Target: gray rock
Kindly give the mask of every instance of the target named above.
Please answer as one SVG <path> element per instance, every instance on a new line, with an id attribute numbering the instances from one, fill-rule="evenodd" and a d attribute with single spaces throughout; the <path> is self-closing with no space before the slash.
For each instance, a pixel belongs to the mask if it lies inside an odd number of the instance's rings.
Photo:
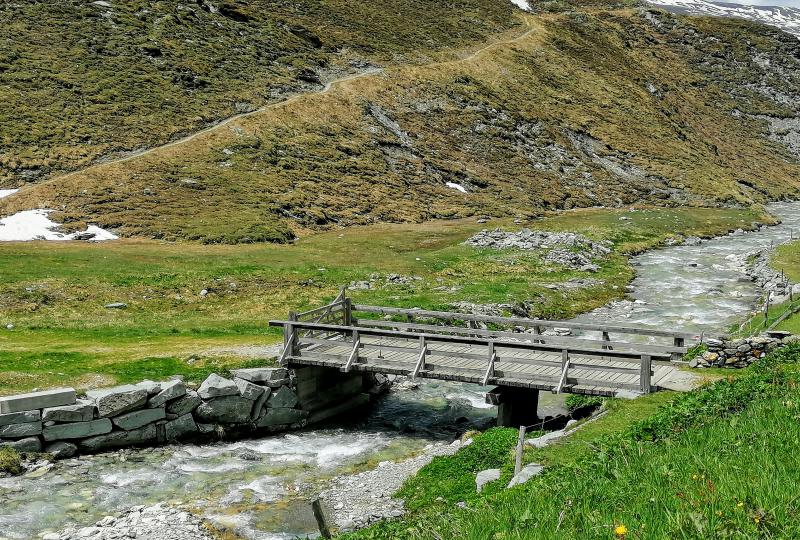
<path id="1" fill-rule="evenodd" d="M 174 442 L 198 432 L 198 427 L 194 419 L 191 414 L 185 414 L 175 420 L 168 422 L 165 427 L 166 440 L 169 442 Z"/>
<path id="2" fill-rule="evenodd" d="M 91 452 L 109 448 L 115 448 L 147 444 L 154 443 L 157 439 L 157 431 L 155 425 L 151 424 L 140 429 L 129 431 L 119 431 L 93 437 L 84 440 L 79 443 L 80 450 Z"/>
<path id="3" fill-rule="evenodd" d="M 76 394 L 74 389 L 70 388 L 58 389 L 17 395 L 4 397 L 0 397 L 0 414 L 28 411 L 64 405 L 71 405 L 76 403 Z"/>
<path id="4" fill-rule="evenodd" d="M 139 428 L 159 420 L 163 420 L 166 416 L 165 408 L 159 407 L 134 411 L 112 418 L 113 424 L 122 429 L 128 431 Z"/>
<path id="5" fill-rule="evenodd" d="M 210 399 L 218 397 L 230 396 L 237 395 L 239 392 L 238 388 L 234 382 L 212 373 L 201 385 L 198 390 L 198 395 L 203 399 Z"/>
<path id="6" fill-rule="evenodd" d="M 107 309 L 125 309 L 129 306 L 125 303 L 121 302 L 113 302 L 115 303 L 110 303 L 105 305 L 106 310 Z"/>
<path id="7" fill-rule="evenodd" d="M 195 410 L 202 402 L 202 400 L 196 392 L 189 390 L 184 396 L 167 405 L 167 412 L 172 415 L 182 416 Z"/>
<path id="8" fill-rule="evenodd" d="M 510 488 L 525 483 L 532 478 L 540 474 L 545 469 L 542 465 L 535 463 L 531 463 L 522 468 L 511 480 L 507 487 Z"/>
<path id="9" fill-rule="evenodd" d="M 41 452 L 42 446 L 41 440 L 37 437 L 28 437 L 23 439 L 12 441 L 0 442 L 0 447 L 9 447 L 21 453 L 34 453 Z"/>
<path id="10" fill-rule="evenodd" d="M 0 414 L 0 426 L 3 426 L 13 424 L 30 423 L 42 420 L 41 414 L 39 410 L 32 410 L 30 411 L 24 411 L 4 414 Z"/>
<path id="11" fill-rule="evenodd" d="M 297 403 L 298 399 L 296 393 L 288 387 L 283 386 L 274 392 L 267 402 L 267 406 L 271 408 L 293 408 Z"/>
<path id="12" fill-rule="evenodd" d="M 249 368 L 245 369 L 231 370 L 233 376 L 258 384 L 263 384 L 269 382 L 279 381 L 288 378 L 288 370 L 284 368 Z"/>
<path id="13" fill-rule="evenodd" d="M 58 424 L 44 428 L 43 435 L 45 441 L 52 441 L 68 439 L 77 439 L 104 434 L 111 432 L 113 428 L 111 421 L 107 417 L 87 422 L 83 422 L 63 424 Z"/>
<path id="14" fill-rule="evenodd" d="M 480 493 L 485 485 L 491 482 L 498 480 L 500 477 L 501 473 L 500 469 L 489 469 L 478 472 L 476 476 L 476 482 L 477 492 Z"/>
<path id="15" fill-rule="evenodd" d="M 83 400 L 79 400 L 77 404 L 50 408 L 45 408 L 42 413 L 42 420 L 46 422 L 86 422 L 90 421 L 94 418 L 95 410 L 94 404 L 88 401 Z"/>
<path id="16" fill-rule="evenodd" d="M 198 406 L 194 413 L 200 421 L 207 423 L 244 423 L 249 421 L 253 402 L 238 395 L 233 396 L 224 396 L 205 402 Z"/>
<path id="17" fill-rule="evenodd" d="M 64 459 L 72 457 L 77 453 L 78 447 L 72 443 L 64 441 L 58 441 L 49 445 L 45 448 L 45 452 L 52 454 L 57 459 Z"/>
<path id="18" fill-rule="evenodd" d="M 87 391 L 87 397 L 95 402 L 98 410 L 98 416 L 102 418 L 115 416 L 144 407 L 147 402 L 148 395 L 147 390 L 133 385 L 125 385 L 106 389 Z"/>
<path id="19" fill-rule="evenodd" d="M 750 344 L 744 343 L 746 344 L 739 345 L 737 348 L 737 352 L 741 353 L 745 353 L 749 352 L 752 348 Z"/>
<path id="20" fill-rule="evenodd" d="M 260 416 L 266 402 L 270 396 L 272 391 L 270 388 L 264 388 L 265 391 L 253 402 L 253 406 L 251 412 L 251 419 L 256 420 Z"/>
<path id="21" fill-rule="evenodd" d="M 183 382 L 179 380 L 174 380 L 164 383 L 162 383 L 160 392 L 149 400 L 148 405 L 150 407 L 162 407 L 169 401 L 180 398 L 186 394 L 186 388 Z"/>
<path id="22" fill-rule="evenodd" d="M 234 381 L 239 391 L 240 396 L 244 398 L 252 401 L 256 400 L 265 393 L 265 388 L 252 383 L 252 382 L 236 377 Z"/>
<path id="23" fill-rule="evenodd" d="M 309 412 L 296 409 L 286 408 L 268 408 L 265 416 L 258 421 L 257 427 L 262 428 L 269 428 L 294 424 L 305 420 L 308 416 Z"/>
<path id="24" fill-rule="evenodd" d="M 217 427 L 215 424 L 203 423 L 197 423 L 198 431 L 203 434 L 213 433 L 217 431 Z"/>
<path id="25" fill-rule="evenodd" d="M 16 424 L 11 424 L 4 426 L 0 426 L 0 438 L 19 438 L 32 436 L 41 434 L 43 428 L 42 421 L 34 422 Z"/>
<path id="26" fill-rule="evenodd" d="M 135 384 L 135 386 L 145 389 L 148 393 L 149 396 L 153 396 L 157 394 L 161 391 L 163 383 L 147 380 Z"/>

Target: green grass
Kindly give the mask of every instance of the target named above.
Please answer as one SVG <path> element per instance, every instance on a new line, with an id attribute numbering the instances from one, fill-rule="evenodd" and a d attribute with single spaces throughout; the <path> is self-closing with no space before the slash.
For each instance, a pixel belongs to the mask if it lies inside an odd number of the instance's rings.
<path id="1" fill-rule="evenodd" d="M 773 353 L 742 372 L 686 394 L 659 393 L 631 402 L 610 401 L 610 413 L 586 425 L 562 443 L 526 453 L 526 460 L 546 464 L 544 474 L 513 490 L 494 490 L 472 501 L 466 510 L 445 502 L 425 506 L 404 519 L 383 523 L 342 538 L 485 539 L 613 538 L 615 528 L 625 526 L 628 538 L 796 538 L 800 532 L 800 500 L 793 485 L 800 471 L 800 459 L 793 450 L 800 435 L 800 373 L 796 364 L 800 356 L 800 345 Z M 432 490 L 439 479 L 428 473 L 408 482 L 426 482 Z"/>
<path id="2" fill-rule="evenodd" d="M 773 268 L 783 271 L 790 282 L 794 284 L 800 283 L 800 242 L 796 241 L 780 246 L 778 246 L 770 260 L 770 264 Z M 793 309 L 796 313 L 790 316 L 778 325 L 776 329 L 791 332 L 795 334 L 800 334 L 800 317 L 797 313 L 800 309 L 800 297 L 792 303 L 787 303 L 780 306 L 775 306 L 771 312 L 772 315 L 773 310 L 777 313 L 774 317 L 780 317 L 787 309 Z"/>
<path id="3" fill-rule="evenodd" d="M 0 328 L 13 323 L 14 331 L 0 330 L 0 394 L 70 383 L 80 388 L 149 376 L 181 374 L 198 379 L 206 370 L 231 368 L 247 361 L 266 361 L 269 354 L 241 352 L 244 347 L 278 343 L 281 332 L 267 327 L 267 320 L 331 300 L 342 285 L 379 275 L 375 289 L 348 293 L 358 302 L 446 310 L 456 301 L 513 305 L 516 312 L 540 317 L 567 318 L 620 298 L 633 275 L 625 254 L 679 235 L 722 233 L 767 218 L 755 210 L 646 208 L 638 210 L 575 210 L 528 223 L 533 228 L 579 231 L 599 240 L 611 240 L 615 251 L 594 275 L 542 263 L 542 254 L 513 251 L 477 250 L 460 243 L 485 225 L 463 220 L 413 225 L 374 225 L 306 236 L 292 245 L 213 246 L 129 240 L 95 245 L 83 243 L 25 243 L 0 245 Z M 549 288 L 573 278 L 594 278 L 596 284 L 576 289 Z M 405 285 L 386 285 L 385 276 L 392 273 L 422 278 Z M 103 308 L 111 301 L 129 304 L 123 311 Z M 489 225 L 520 228 L 504 220 Z M 632 218 L 621 227 L 619 216 Z"/>

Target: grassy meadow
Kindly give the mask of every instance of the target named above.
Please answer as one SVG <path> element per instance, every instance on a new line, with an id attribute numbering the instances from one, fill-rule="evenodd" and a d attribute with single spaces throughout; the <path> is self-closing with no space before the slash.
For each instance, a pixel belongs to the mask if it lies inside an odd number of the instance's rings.
<path id="1" fill-rule="evenodd" d="M 419 225 L 375 225 L 309 235 L 290 245 L 263 244 L 234 246 L 131 240 L 94 244 L 75 242 L 40 242 L 0 244 L 0 393 L 67 384 L 81 388 L 180 373 L 199 380 L 208 372 L 258 362 L 276 354 L 266 347 L 280 342 L 280 331 L 266 327 L 269 318 L 284 318 L 289 310 L 309 308 L 332 299 L 342 285 L 373 278 L 373 289 L 349 291 L 357 302 L 444 310 L 457 301 L 517 305 L 532 317 L 567 318 L 621 297 L 633 274 L 626 255 L 688 235 L 712 236 L 770 218 L 757 210 L 644 208 L 635 210 L 584 209 L 565 212 L 526 224 L 531 227 L 548 230 L 571 230 L 612 243 L 614 250 L 597 273 L 578 272 L 542 262 L 542 253 L 475 249 L 460 243 L 484 227 L 518 228 L 524 225 L 501 221 L 479 224 L 472 220 L 437 221 Z M 397 285 L 385 281 L 390 274 L 421 278 Z M 570 279 L 592 279 L 583 287 L 561 286 Z M 104 305 L 124 302 L 128 309 L 106 309 Z"/>
<path id="2" fill-rule="evenodd" d="M 585 425 L 570 437 L 542 449 L 527 448 L 524 460 L 545 465 L 545 473 L 511 490 L 503 489 L 512 475 L 514 430 L 490 430 L 475 438 L 476 449 L 459 451 L 455 456 L 437 458 L 400 489 L 413 512 L 409 516 L 340 537 L 350 540 L 387 538 L 406 539 L 530 540 L 534 539 L 789 538 L 800 536 L 800 501 L 794 488 L 800 469 L 800 460 L 793 450 L 800 435 L 800 371 L 797 366 L 800 347 L 792 346 L 732 375 L 685 394 L 662 392 L 630 401 L 607 400 L 605 415 Z M 504 474 L 477 496 L 473 482 L 466 481 L 451 489 L 454 474 L 472 480 L 476 471 L 499 466 Z M 446 488 L 447 497 L 438 500 L 431 496 L 441 481 Z M 467 503 L 463 509 L 454 504 L 455 499 Z"/>

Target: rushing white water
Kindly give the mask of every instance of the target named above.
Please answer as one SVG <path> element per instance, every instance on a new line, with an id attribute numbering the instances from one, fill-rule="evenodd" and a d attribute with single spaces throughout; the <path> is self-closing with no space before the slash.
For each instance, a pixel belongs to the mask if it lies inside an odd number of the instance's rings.
<path id="1" fill-rule="evenodd" d="M 483 394 L 479 386 L 429 381 L 415 391 L 392 392 L 378 403 L 367 418 L 331 429 L 320 429 L 238 442 L 196 446 L 181 446 L 89 456 L 61 462 L 41 478 L 13 478 L 0 480 L 0 537 L 26 539 L 73 524 L 87 525 L 132 506 L 165 502 L 195 509 L 215 523 L 235 529 L 243 537 L 260 540 L 283 540 L 317 531 L 307 500 L 316 494 L 326 478 L 377 465 L 380 461 L 405 458 L 438 441 L 448 442 L 456 435 L 493 419 L 495 411 L 483 403 Z M 751 233 L 719 238 L 694 246 L 674 246 L 635 257 L 638 275 L 634 282 L 636 302 L 582 316 L 662 328 L 685 328 L 700 332 L 720 331 L 748 313 L 761 292 L 741 274 L 741 262 L 752 251 L 788 240 L 792 229 L 800 232 L 800 203 L 773 204 L 769 209 L 784 220 L 782 225 Z M 551 394 L 541 394 L 540 415 L 553 414 L 560 407 Z"/>

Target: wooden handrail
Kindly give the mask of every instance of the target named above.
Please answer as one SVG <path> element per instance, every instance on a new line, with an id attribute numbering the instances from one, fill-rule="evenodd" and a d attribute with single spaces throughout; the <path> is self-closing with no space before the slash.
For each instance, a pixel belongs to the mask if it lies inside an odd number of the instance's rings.
<path id="1" fill-rule="evenodd" d="M 690 333 L 661 330 L 630 326 L 616 326 L 566 321 L 558 321 L 512 317 L 495 316 L 401 308 L 364 305 L 357 304 L 352 306 L 354 311 L 387 315 L 401 315 L 436 318 L 448 320 L 459 320 L 531 327 L 565 328 L 594 331 L 663 337 L 669 337 L 675 339 L 697 339 L 699 335 Z"/>

